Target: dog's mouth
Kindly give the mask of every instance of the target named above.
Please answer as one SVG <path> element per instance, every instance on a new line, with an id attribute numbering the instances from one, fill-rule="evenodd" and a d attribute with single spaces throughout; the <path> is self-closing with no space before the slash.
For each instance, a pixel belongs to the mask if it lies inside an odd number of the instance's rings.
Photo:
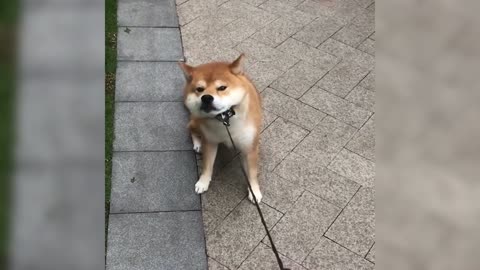
<path id="1" fill-rule="evenodd" d="M 213 111 L 217 111 L 217 108 L 212 104 L 208 104 L 202 103 L 200 107 L 200 110 L 206 113 L 209 113 Z"/>
<path id="2" fill-rule="evenodd" d="M 225 112 L 228 108 L 223 107 L 219 108 L 211 104 L 209 105 L 202 104 L 199 109 L 205 113 L 209 114 L 212 116 L 214 116 L 221 113 Z"/>

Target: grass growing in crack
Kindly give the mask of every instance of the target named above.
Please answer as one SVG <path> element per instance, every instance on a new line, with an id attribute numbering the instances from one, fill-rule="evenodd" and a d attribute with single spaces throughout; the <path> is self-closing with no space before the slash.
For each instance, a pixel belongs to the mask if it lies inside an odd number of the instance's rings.
<path id="1" fill-rule="evenodd" d="M 17 21 L 18 1 L 14 0 L 10 1 L 1 1 L 0 4 L 0 132 L 0 229 L 0 269 L 6 269 L 7 263 L 10 218 L 11 170 L 13 166 L 12 151 L 14 128 L 13 122 L 14 118 L 14 96 L 15 79 L 14 75 L 15 67 L 16 29 Z"/>
<path id="2" fill-rule="evenodd" d="M 117 42 L 117 0 L 106 0 L 105 30 L 105 229 L 107 234 L 108 228 L 108 217 L 110 206 L 111 183 L 113 142 L 114 138 L 114 111 L 115 89 L 115 79 L 117 60 L 116 46 Z"/>

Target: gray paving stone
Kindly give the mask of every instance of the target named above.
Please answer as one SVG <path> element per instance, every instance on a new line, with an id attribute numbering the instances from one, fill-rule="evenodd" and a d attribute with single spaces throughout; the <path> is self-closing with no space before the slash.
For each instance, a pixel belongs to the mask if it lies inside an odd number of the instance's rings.
<path id="1" fill-rule="evenodd" d="M 303 265 L 309 269 L 314 270 L 332 269 L 353 270 L 374 270 L 374 265 L 361 257 L 346 249 L 326 238 L 322 237 L 320 242 L 306 259 Z"/>
<path id="2" fill-rule="evenodd" d="M 268 25 L 253 35 L 252 38 L 267 45 L 272 47 L 276 47 L 286 40 L 292 35 L 302 28 L 302 25 L 286 19 L 286 18 L 281 17 Z"/>
<path id="3" fill-rule="evenodd" d="M 327 237 L 363 257 L 366 256 L 370 248 L 374 244 L 375 236 L 375 206 L 374 191 L 369 188 L 361 188 L 337 219 L 325 234 Z"/>
<path id="4" fill-rule="evenodd" d="M 118 53 L 117 58 L 120 61 L 124 60 L 133 61 L 183 61 L 183 56 L 182 47 L 179 29 L 175 28 L 131 28 L 119 27 L 118 32 L 118 42 L 117 49 Z"/>
<path id="5" fill-rule="evenodd" d="M 222 144 L 220 144 L 218 148 L 217 155 L 214 166 L 214 179 L 216 179 L 218 174 L 219 173 L 220 173 L 222 169 L 232 162 L 236 157 L 239 153 L 238 151 L 236 152 L 226 146 Z M 202 166 L 202 163 L 199 163 L 200 166 Z M 200 173 L 198 174 L 201 174 L 201 170 Z"/>
<path id="6" fill-rule="evenodd" d="M 365 11 L 365 9 L 356 4 L 354 0 L 343 0 L 345 1 L 340 1 L 336 2 L 335 9 L 334 13 L 332 17 L 342 24 L 348 24 L 353 19 L 359 15 L 363 14 Z"/>
<path id="7" fill-rule="evenodd" d="M 325 18 L 329 18 L 333 16 L 335 11 L 335 6 L 336 6 L 338 2 L 328 1 L 324 1 L 306 0 L 297 6 L 297 10 L 298 9 L 304 12 L 312 15 L 316 17 Z"/>
<path id="8" fill-rule="evenodd" d="M 256 26 L 257 31 L 258 30 L 263 27 L 272 22 L 279 17 L 278 16 L 269 12 L 268 12 L 263 9 L 247 4 L 242 1 L 236 0 L 231 0 L 222 5 L 222 9 L 228 10 L 238 18 L 246 21 L 251 22 L 251 26 Z M 224 15 L 221 12 L 220 15 Z"/>
<path id="9" fill-rule="evenodd" d="M 252 77 L 251 79 L 250 74 L 249 69 L 253 66 L 258 63 L 258 60 L 257 60 L 250 56 L 244 55 L 246 56 L 244 60 L 244 70 L 247 76 L 252 80 Z M 270 66 L 266 65 L 264 66 L 267 68 L 271 68 Z M 235 51 L 236 51 L 238 52 L 239 51 L 235 49 Z"/>
<path id="10" fill-rule="evenodd" d="M 207 55 L 210 56 L 210 61 L 227 62 L 231 62 L 238 58 L 241 53 L 234 49 L 226 49 L 220 54 L 219 55 L 218 50 L 216 53 L 211 51 L 208 52 Z M 211 46 L 211 49 L 216 49 L 219 47 Z M 246 59 L 246 63 L 247 62 L 250 60 Z"/>
<path id="11" fill-rule="evenodd" d="M 248 4 L 243 0 L 217 0 L 216 6 L 218 7 L 212 8 L 205 12 L 209 16 L 200 16 L 185 27 L 189 29 L 193 22 L 197 23 L 198 20 L 208 20 L 212 21 L 214 25 L 223 25 L 219 28 L 211 28 L 210 29 L 205 28 L 206 32 L 219 38 L 223 35 L 229 35 L 231 31 L 242 34 L 242 31 L 249 29 L 239 29 L 243 27 L 241 26 L 253 29 L 258 30 L 276 19 L 276 15 L 267 12 L 252 5 Z M 221 1 L 226 2 L 218 5 Z M 221 36 L 216 34 L 222 32 Z M 226 27 L 231 29 L 222 29 Z M 231 27 L 229 23 L 233 23 Z M 205 17 L 211 17 L 209 18 L 203 18 Z"/>
<path id="12" fill-rule="evenodd" d="M 208 260 L 208 269 L 211 270 L 229 270 L 229 269 L 225 267 L 213 259 L 209 257 Z"/>
<path id="13" fill-rule="evenodd" d="M 365 88 L 366 89 L 373 91 L 375 91 L 375 70 L 372 70 L 359 84 L 360 86 Z"/>
<path id="14" fill-rule="evenodd" d="M 341 62 L 336 66 L 316 84 L 318 86 L 338 96 L 342 97 L 346 97 L 355 86 L 368 74 L 369 70 L 368 68 L 349 62 Z"/>
<path id="15" fill-rule="evenodd" d="M 371 26 L 365 25 L 349 24 L 333 35 L 333 38 L 344 43 L 353 47 L 356 47 L 376 30 L 373 28 Z"/>
<path id="16" fill-rule="evenodd" d="M 353 62 L 358 65 L 370 69 L 372 69 L 375 64 L 375 58 L 371 55 L 362 51 L 361 51 L 343 43 L 332 38 L 328 38 L 325 42 L 321 44 L 318 48 L 319 49 L 336 56 L 342 59 L 343 62 Z"/>
<path id="17" fill-rule="evenodd" d="M 336 118 L 341 121 L 351 125 L 358 128 L 362 126 L 367 120 L 370 116 L 371 112 L 365 110 L 349 102 L 318 87 L 314 86 L 303 96 L 300 100 L 318 109 L 323 112 L 328 114 Z"/>
<path id="18" fill-rule="evenodd" d="M 272 236 L 279 252 L 298 263 L 301 263 L 318 242 L 327 228 L 333 221 L 340 211 L 337 207 L 319 198 L 310 193 L 305 192 L 297 201 L 290 210 L 278 223 L 272 231 Z M 269 246 L 268 239 L 264 238 L 263 242 Z"/>
<path id="19" fill-rule="evenodd" d="M 305 0 L 276 0 L 276 2 L 280 2 L 280 3 L 294 7 L 298 6 L 298 5 L 304 1 Z M 264 2 L 266 2 L 265 0 Z"/>
<path id="20" fill-rule="evenodd" d="M 323 17 L 327 18 L 336 16 L 337 21 L 346 24 L 345 20 L 347 15 L 352 18 L 359 14 L 359 12 L 364 11 L 364 9 L 360 8 L 357 3 L 353 0 L 333 1 L 326 1 L 306 0 L 296 7 L 297 8 L 318 17 Z"/>
<path id="21" fill-rule="evenodd" d="M 372 12 L 375 13 L 375 3 L 373 3 L 367 7 L 367 11 L 368 10 Z"/>
<path id="22" fill-rule="evenodd" d="M 375 14 L 373 11 L 366 9 L 364 9 L 360 14 L 353 19 L 352 19 L 350 23 L 356 25 L 368 27 L 370 29 L 374 29 L 375 27 Z"/>
<path id="23" fill-rule="evenodd" d="M 199 55 L 194 52 L 191 51 L 188 47 L 184 47 L 185 49 L 185 58 L 187 63 L 192 66 L 196 66 L 199 65 L 212 61 L 212 59 L 208 57 L 208 51 L 207 54 Z"/>
<path id="24" fill-rule="evenodd" d="M 240 156 L 237 156 L 223 168 L 221 169 L 215 177 L 216 181 L 221 181 L 236 188 L 238 190 L 246 195 L 247 186 L 245 181 L 244 176 L 240 168 L 241 161 Z"/>
<path id="25" fill-rule="evenodd" d="M 371 248 L 369 252 L 366 257 L 366 259 L 373 263 L 375 263 L 375 243 Z"/>
<path id="26" fill-rule="evenodd" d="M 374 0 L 355 0 L 358 4 L 359 5 L 364 8 L 366 8 L 372 4 L 373 2 L 374 4 Z"/>
<path id="27" fill-rule="evenodd" d="M 283 159 L 308 133 L 308 131 L 304 129 L 286 121 L 282 118 L 278 118 L 263 132 L 260 141 L 260 171 L 272 171 Z"/>
<path id="28" fill-rule="evenodd" d="M 220 223 L 222 219 L 210 211 L 206 210 L 207 209 L 202 209 L 202 213 L 203 223 L 205 234 L 206 235 L 213 231 Z"/>
<path id="29" fill-rule="evenodd" d="M 373 40 L 375 40 L 375 32 L 373 33 L 372 34 L 369 38 Z"/>
<path id="30" fill-rule="evenodd" d="M 194 193 L 194 187 L 197 177 L 195 158 L 192 152 L 183 151 L 181 152 L 115 152 L 112 161 L 112 176 L 111 213 L 130 212 L 169 211 L 186 210 L 201 210 L 200 197 Z"/>
<path id="31" fill-rule="evenodd" d="M 187 63 L 194 66 L 214 61 L 225 61 L 230 62 L 236 59 L 241 53 L 233 49 L 228 49 L 222 50 L 222 54 L 218 52 L 221 45 L 219 44 L 213 44 L 215 45 L 198 48 L 185 47 L 185 56 L 187 60 Z"/>
<path id="32" fill-rule="evenodd" d="M 118 0 L 118 8 L 117 17 L 119 26 L 139 26 L 162 27 L 178 27 L 178 22 L 176 14 L 175 4 L 175 0 Z"/>
<path id="33" fill-rule="evenodd" d="M 275 114 L 269 110 L 265 109 L 263 111 L 262 127 L 261 128 L 262 132 L 272 123 L 278 118 L 278 115 Z"/>
<path id="34" fill-rule="evenodd" d="M 355 17 L 364 12 L 365 12 L 365 9 L 359 6 L 356 2 L 352 0 L 334 1 L 326 1 L 306 0 L 301 4 L 297 6 L 297 8 L 307 13 L 314 15 L 323 19 L 329 19 L 333 20 L 338 24 L 343 26 L 351 21 Z"/>
<path id="35" fill-rule="evenodd" d="M 202 16 L 195 19 L 187 25 L 181 28 L 182 36 L 182 41 L 185 46 L 190 47 L 190 45 L 195 45 L 199 47 L 205 46 L 210 40 L 208 41 L 209 35 L 214 35 L 216 31 L 219 31 L 228 24 L 232 22 L 237 18 L 234 17 L 232 18 L 216 19 L 210 16 L 203 17 Z M 215 31 L 213 34 L 212 31 Z"/>
<path id="36" fill-rule="evenodd" d="M 335 172 L 348 178 L 355 181 L 360 184 L 367 187 L 371 187 L 374 185 L 375 175 L 375 164 L 371 161 L 364 158 L 344 148 L 338 155 L 335 159 L 328 167 L 330 169 Z"/>
<path id="37" fill-rule="evenodd" d="M 288 53 L 304 61 L 313 65 L 318 69 L 322 70 L 327 71 L 336 65 L 339 61 L 335 56 L 329 54 L 308 45 L 292 38 L 290 38 L 276 48 L 282 51 Z"/>
<path id="38" fill-rule="evenodd" d="M 294 152 L 307 158 L 310 162 L 325 166 L 329 164 L 340 151 L 345 144 L 350 140 L 355 133 L 356 129 L 329 116 L 327 116 L 294 150 Z"/>
<path id="39" fill-rule="evenodd" d="M 177 11 L 180 25 L 185 25 L 189 23 L 196 18 L 204 14 L 210 14 L 208 13 L 217 8 L 217 0 L 189 0 L 177 8 Z"/>
<path id="40" fill-rule="evenodd" d="M 298 59 L 290 55 L 284 53 L 278 50 L 268 46 L 260 43 L 252 39 L 248 39 L 236 46 L 237 50 L 246 54 L 252 57 L 258 61 L 269 65 L 282 71 L 286 71 L 298 62 Z"/>
<path id="41" fill-rule="evenodd" d="M 177 63 L 171 62 L 119 62 L 117 65 L 115 100 L 118 101 L 183 101 L 183 89 L 185 82 L 183 73 Z"/>
<path id="42" fill-rule="evenodd" d="M 80 79 L 80 75 L 66 79 L 61 76 L 46 80 L 46 73 L 59 74 L 66 71 L 67 66 L 54 66 L 52 61 L 52 66 L 43 68 L 54 68 L 55 71 L 46 70 L 39 66 L 33 69 L 29 65 L 22 74 L 42 72 L 43 76 L 28 76 L 22 83 L 21 89 L 18 93 L 18 108 L 22 108 L 22 113 L 18 113 L 18 135 L 16 139 L 15 153 L 17 162 L 21 164 L 30 164 L 35 161 L 44 164 L 61 164 L 75 160 L 80 161 L 103 162 L 98 150 L 104 143 L 104 124 L 103 117 L 105 113 L 103 106 L 99 107 L 85 105 L 97 101 L 103 95 L 98 92 L 106 83 L 99 76 L 84 80 Z M 81 72 L 86 72 L 86 62 L 78 65 L 82 67 Z M 35 63 L 49 63 L 50 59 L 46 59 Z M 35 45 L 27 44 L 32 47 L 27 51 L 35 51 Z M 66 50 L 72 52 L 78 44 Z M 59 112 L 68 112 L 72 112 L 68 116 Z M 61 56 L 52 51 L 50 55 Z M 6 130 L 3 127 L 1 133 L 5 134 Z M 71 60 L 61 59 L 62 63 Z M 58 138 L 55 134 L 63 135 Z M 63 167 L 58 166 L 58 171 Z M 36 56 L 41 53 L 37 51 Z M 52 9 L 52 14 L 56 14 Z M 56 42 L 54 46 L 59 46 Z"/>
<path id="43" fill-rule="evenodd" d="M 302 61 L 301 61 L 290 69 L 270 85 L 271 87 L 287 95 L 296 99 L 300 97 L 318 81 L 322 76 L 326 74 L 327 70 L 318 68 L 311 65 Z"/>
<path id="44" fill-rule="evenodd" d="M 372 187 L 362 187 L 355 195 L 352 199 L 348 206 L 348 211 L 358 213 L 366 214 L 371 215 L 375 215 L 375 189 Z"/>
<path id="45" fill-rule="evenodd" d="M 217 177 L 211 181 L 208 191 L 202 195 L 202 201 L 203 209 L 210 212 L 219 217 L 223 220 L 247 195 L 246 190 L 241 191 L 233 186 L 228 184 L 226 180 L 221 178 L 228 176 L 224 174 L 223 177 Z"/>
<path id="46" fill-rule="evenodd" d="M 261 8 L 267 11 L 278 15 L 292 21 L 300 24 L 305 25 L 312 21 L 316 17 L 301 11 L 290 5 L 274 0 L 269 0 L 259 6 Z"/>
<path id="47" fill-rule="evenodd" d="M 301 188 L 305 189 L 316 195 L 341 208 L 345 207 L 348 202 L 353 196 L 360 186 L 359 184 L 340 175 L 299 154 L 292 152 L 286 157 L 274 171 L 274 172 L 292 183 L 297 184 Z"/>
<path id="48" fill-rule="evenodd" d="M 242 18 L 238 19 L 231 23 L 225 26 L 219 31 L 214 35 L 215 41 L 212 43 L 215 44 L 214 42 L 219 42 L 219 40 L 226 39 L 226 42 L 222 43 L 218 43 L 222 46 L 231 48 L 238 44 L 242 41 L 251 36 L 260 28 L 274 18 L 267 18 L 267 21 L 263 21 L 264 17 L 261 16 L 262 22 L 255 22 L 255 18 Z"/>
<path id="49" fill-rule="evenodd" d="M 369 111 L 374 112 L 375 112 L 375 93 L 360 86 L 356 86 L 346 97 L 345 99 L 353 103 L 359 107 L 361 107 Z"/>
<path id="50" fill-rule="evenodd" d="M 369 38 L 368 37 L 365 41 L 360 44 L 358 48 L 363 51 L 372 55 L 375 55 L 375 41 Z"/>
<path id="51" fill-rule="evenodd" d="M 215 8 L 206 13 L 210 16 L 201 16 L 195 19 L 190 23 L 182 28 L 182 41 L 185 47 L 189 47 L 193 45 L 200 47 L 207 45 L 213 41 L 211 37 L 219 38 L 218 37 L 217 33 L 222 30 L 223 27 L 236 20 L 237 16 L 230 11 L 225 9 L 219 8 Z M 218 16 L 218 14 L 222 14 L 227 16 Z M 228 47 L 224 47 L 225 50 Z"/>
<path id="52" fill-rule="evenodd" d="M 277 210 L 283 213 L 286 213 L 304 191 L 303 187 L 298 180 L 300 179 L 283 178 L 278 175 L 274 173 L 265 173 L 259 177 L 259 179 L 263 196 L 262 202 L 263 202 Z"/>
<path id="53" fill-rule="evenodd" d="M 164 270 L 179 269 L 192 270 L 207 269 L 207 262 L 205 254 L 205 247 L 203 231 L 201 224 L 202 220 L 200 211 L 194 211 L 192 212 L 171 212 L 136 214 L 124 214 L 110 215 L 108 233 L 108 248 L 106 262 L 106 269 L 109 270 Z"/>
<path id="54" fill-rule="evenodd" d="M 317 19 L 308 25 L 304 27 L 301 31 L 298 32 L 292 37 L 307 44 L 314 47 L 318 46 L 337 32 L 343 25 L 339 23 L 334 19 L 317 18 Z"/>
<path id="55" fill-rule="evenodd" d="M 191 150 L 192 146 L 191 139 L 187 131 L 186 126 L 188 119 L 188 114 L 182 102 L 164 102 L 160 103 L 148 102 L 134 102 L 132 103 L 116 103 L 115 108 L 115 130 L 114 151 L 140 151 L 149 150 L 154 151 L 177 150 Z"/>
<path id="56" fill-rule="evenodd" d="M 361 156 L 373 161 L 375 160 L 375 131 L 374 114 L 359 131 L 349 143 L 344 147 L 351 151 L 360 155 Z"/>
<path id="57" fill-rule="evenodd" d="M 283 74 L 283 71 L 277 69 L 265 63 L 261 62 L 256 62 L 246 67 L 246 73 L 250 78 L 256 87 L 259 92 L 261 92 L 267 87 L 281 75 Z"/>
<path id="58" fill-rule="evenodd" d="M 238 0 L 240 1 L 253 6 L 258 6 L 267 0 Z"/>
<path id="59" fill-rule="evenodd" d="M 259 243 L 266 234 L 255 207 L 251 202 L 246 199 L 238 206 L 232 212 L 211 234 L 207 235 L 207 251 L 208 255 L 220 263 L 232 269 L 238 268 L 242 262 L 246 259 L 251 252 Z M 262 203 L 261 208 L 267 224 L 270 229 L 281 217 L 281 213 L 269 207 Z"/>
<path id="60" fill-rule="evenodd" d="M 275 255 L 270 247 L 262 243 L 261 242 L 242 264 L 239 270 L 278 270 L 278 264 Z M 292 270 L 306 270 L 305 268 L 296 263 L 289 259 L 284 256 L 280 255 L 285 268 L 288 268 Z"/>
<path id="61" fill-rule="evenodd" d="M 11 211 L 8 217 L 12 224 L 8 245 L 3 246 L 7 252 L 7 246 L 12 247 L 15 251 L 9 259 L 9 267 L 5 264 L 0 268 L 20 270 L 33 269 L 37 270 L 66 269 L 104 269 L 104 239 L 105 235 L 103 214 L 104 190 L 103 176 L 105 171 L 104 167 L 96 165 L 102 161 L 96 159 L 88 159 L 84 157 L 66 157 L 62 160 L 46 161 L 36 157 L 22 162 L 16 160 L 15 171 L 11 176 L 11 188 L 15 187 L 15 195 L 11 197 Z M 71 121 L 76 125 L 81 125 L 90 119 L 79 119 L 70 114 L 75 111 L 68 111 L 66 107 L 59 111 L 41 106 L 37 111 L 24 106 L 30 105 L 37 106 L 36 101 L 27 99 L 20 94 L 21 99 L 15 101 L 20 103 L 24 117 L 37 121 L 34 127 L 45 125 L 51 127 L 57 123 L 50 123 L 48 117 L 54 117 L 55 113 L 69 113 L 68 117 L 64 116 L 65 122 Z M 65 126 L 51 134 L 48 139 L 58 138 L 52 150 L 57 152 L 61 142 L 66 143 L 62 137 L 56 136 L 61 134 L 67 136 Z M 49 92 L 39 91 L 39 96 L 54 100 L 58 103 L 71 103 Z M 80 88 L 72 88 L 72 77 L 64 81 L 71 83 L 61 94 L 69 95 L 69 92 Z M 103 146 L 86 139 L 84 144 L 91 143 L 97 147 L 96 152 L 103 150 Z M 81 138 L 80 134 L 70 133 L 76 140 Z M 2 171 L 2 182 L 7 180 L 5 171 Z M 35 138 L 30 143 L 44 143 Z M 30 115 L 30 113 L 42 113 L 45 115 Z M 39 77 L 43 82 L 45 77 Z M 6 225 L 5 218 L 2 226 Z M 31 89 L 37 91 L 41 89 Z M 22 129 L 22 133 L 27 131 Z"/>
<path id="62" fill-rule="evenodd" d="M 177 6 L 178 6 L 188 1 L 189 0 L 175 0 Z"/>
<path id="63" fill-rule="evenodd" d="M 325 114 L 307 105 L 281 93 L 271 88 L 267 88 L 262 94 L 263 105 L 265 109 L 271 111 L 280 116 L 306 129 L 311 130 L 319 123 L 320 123 L 325 116 Z"/>

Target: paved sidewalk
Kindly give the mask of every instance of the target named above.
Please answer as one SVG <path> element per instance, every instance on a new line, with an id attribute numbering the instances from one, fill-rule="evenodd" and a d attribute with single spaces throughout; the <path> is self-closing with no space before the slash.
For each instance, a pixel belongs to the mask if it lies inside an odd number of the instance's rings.
<path id="1" fill-rule="evenodd" d="M 374 99 L 375 93 L 374 74 L 374 2 L 370 0 L 176 0 L 186 61 L 193 65 L 215 60 L 233 60 L 243 51 L 247 56 L 247 71 L 261 92 L 265 114 L 261 143 L 261 186 L 264 193 L 263 210 L 279 250 L 290 269 L 374 269 L 374 230 L 375 226 L 374 197 L 375 160 L 374 151 Z M 246 187 L 238 166 L 238 157 L 224 151 L 216 165 L 217 173 L 207 193 L 202 196 L 202 201 L 209 269 L 276 269 L 274 257 L 254 207 L 246 198 Z"/>
<path id="2" fill-rule="evenodd" d="M 200 197 L 194 193 L 194 185 L 198 177 L 196 162 L 190 138 L 186 128 L 188 116 L 182 102 L 184 79 L 183 74 L 176 62 L 184 59 L 175 3 L 173 0 L 156 1 L 152 0 L 118 0 L 118 59 L 116 83 L 115 122 L 115 136 L 112 166 L 112 187 L 107 249 L 106 270 L 131 270 L 140 269 L 171 270 L 175 269 L 194 270 L 207 269 L 207 259 L 205 251 L 205 239 L 202 219 Z"/>

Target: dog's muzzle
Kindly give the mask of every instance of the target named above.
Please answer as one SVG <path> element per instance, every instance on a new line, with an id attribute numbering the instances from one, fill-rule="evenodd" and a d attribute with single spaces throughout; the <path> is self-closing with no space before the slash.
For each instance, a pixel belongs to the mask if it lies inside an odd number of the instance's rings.
<path id="1" fill-rule="evenodd" d="M 204 112 L 208 113 L 216 109 L 213 105 L 213 103 L 214 97 L 210 95 L 203 95 L 201 98 L 201 102 L 200 110 L 204 111 Z"/>

